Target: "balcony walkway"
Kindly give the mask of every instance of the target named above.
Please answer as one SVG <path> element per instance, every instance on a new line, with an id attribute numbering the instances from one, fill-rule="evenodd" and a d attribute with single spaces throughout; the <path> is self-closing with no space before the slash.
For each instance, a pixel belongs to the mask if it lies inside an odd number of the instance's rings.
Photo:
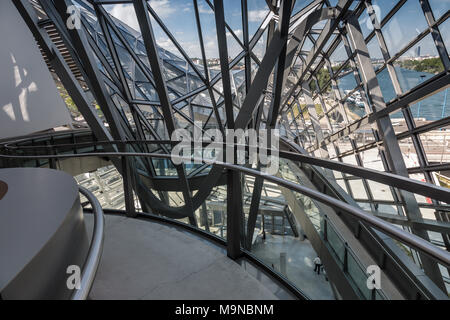
<path id="1" fill-rule="evenodd" d="M 264 275 L 256 274 L 255 268 L 250 267 L 245 263 L 240 265 L 227 257 L 224 249 L 197 236 L 178 228 L 154 222 L 132 219 L 120 216 L 105 215 L 105 238 L 103 254 L 97 275 L 90 295 L 90 299 L 196 299 L 200 300 L 217 299 L 288 299 L 293 298 Z M 93 216 L 85 214 L 88 232 L 92 233 L 93 221 Z"/>

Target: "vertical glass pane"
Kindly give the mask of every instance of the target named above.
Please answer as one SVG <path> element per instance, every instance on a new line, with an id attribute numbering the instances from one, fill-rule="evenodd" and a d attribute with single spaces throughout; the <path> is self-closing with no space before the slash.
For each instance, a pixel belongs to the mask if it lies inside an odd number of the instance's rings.
<path id="1" fill-rule="evenodd" d="M 346 67 L 340 74 L 338 78 L 336 80 L 342 97 L 343 97 L 349 94 L 357 85 L 357 83 L 355 77 L 351 68 L 350 67 Z"/>
<path id="2" fill-rule="evenodd" d="M 241 4 L 241 0 L 228 0 L 223 2 L 224 8 L 224 12 L 225 20 L 228 25 L 233 31 L 242 43 L 243 39 Z"/>
<path id="3" fill-rule="evenodd" d="M 220 70 L 218 57 L 218 53 L 217 36 L 216 29 L 214 12 L 204 0 L 198 1 L 199 10 L 199 14 L 202 28 L 205 51 L 206 57 L 208 61 L 208 66 L 213 69 L 217 68 Z"/>

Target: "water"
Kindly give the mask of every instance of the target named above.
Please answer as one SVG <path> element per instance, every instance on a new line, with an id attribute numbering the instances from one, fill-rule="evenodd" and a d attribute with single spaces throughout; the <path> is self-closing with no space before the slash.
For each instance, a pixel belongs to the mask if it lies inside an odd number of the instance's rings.
<path id="1" fill-rule="evenodd" d="M 450 116 L 450 93 L 448 93 L 448 89 L 445 89 L 417 103 L 410 106 L 412 114 L 414 118 L 424 118 L 429 121 L 435 121 Z M 434 76 L 432 73 L 419 72 L 398 67 L 395 67 L 396 73 L 401 87 L 404 93 L 405 92 L 417 86 L 417 85 Z M 377 75 L 377 77 L 385 102 L 388 102 L 396 97 L 395 91 L 388 73 L 387 69 L 385 69 Z M 341 90 L 351 90 L 355 88 L 355 83 L 353 74 L 350 74 L 340 79 L 339 86 Z M 360 116 L 366 115 L 364 108 L 360 108 L 355 106 L 349 105 L 350 110 Z M 400 111 L 393 114 L 391 114 L 391 118 L 401 118 L 403 117 Z"/>

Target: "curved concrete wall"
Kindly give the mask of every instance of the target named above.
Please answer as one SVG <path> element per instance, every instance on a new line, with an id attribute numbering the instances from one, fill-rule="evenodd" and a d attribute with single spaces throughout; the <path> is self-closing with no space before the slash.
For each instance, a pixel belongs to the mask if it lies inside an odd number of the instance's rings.
<path id="1" fill-rule="evenodd" d="M 0 292 L 2 299 L 67 299 L 74 292 L 68 288 L 66 283 L 70 275 L 67 271 L 68 267 L 73 265 L 78 266 L 81 272 L 88 252 L 89 244 L 77 186 L 73 177 L 63 172 L 54 170 L 33 168 L 15 168 L 11 169 L 0 169 L 0 180 L 8 185 L 8 189 L 0 203 Z"/>

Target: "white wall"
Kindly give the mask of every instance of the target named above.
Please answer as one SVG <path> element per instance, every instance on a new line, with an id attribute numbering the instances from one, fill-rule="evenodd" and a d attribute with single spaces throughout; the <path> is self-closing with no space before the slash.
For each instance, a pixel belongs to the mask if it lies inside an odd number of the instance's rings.
<path id="1" fill-rule="evenodd" d="M 69 111 L 58 92 L 55 84 L 30 31 L 12 2 L 1 0 L 0 5 L 0 133 L 0 139 L 27 134 L 71 123 Z"/>

